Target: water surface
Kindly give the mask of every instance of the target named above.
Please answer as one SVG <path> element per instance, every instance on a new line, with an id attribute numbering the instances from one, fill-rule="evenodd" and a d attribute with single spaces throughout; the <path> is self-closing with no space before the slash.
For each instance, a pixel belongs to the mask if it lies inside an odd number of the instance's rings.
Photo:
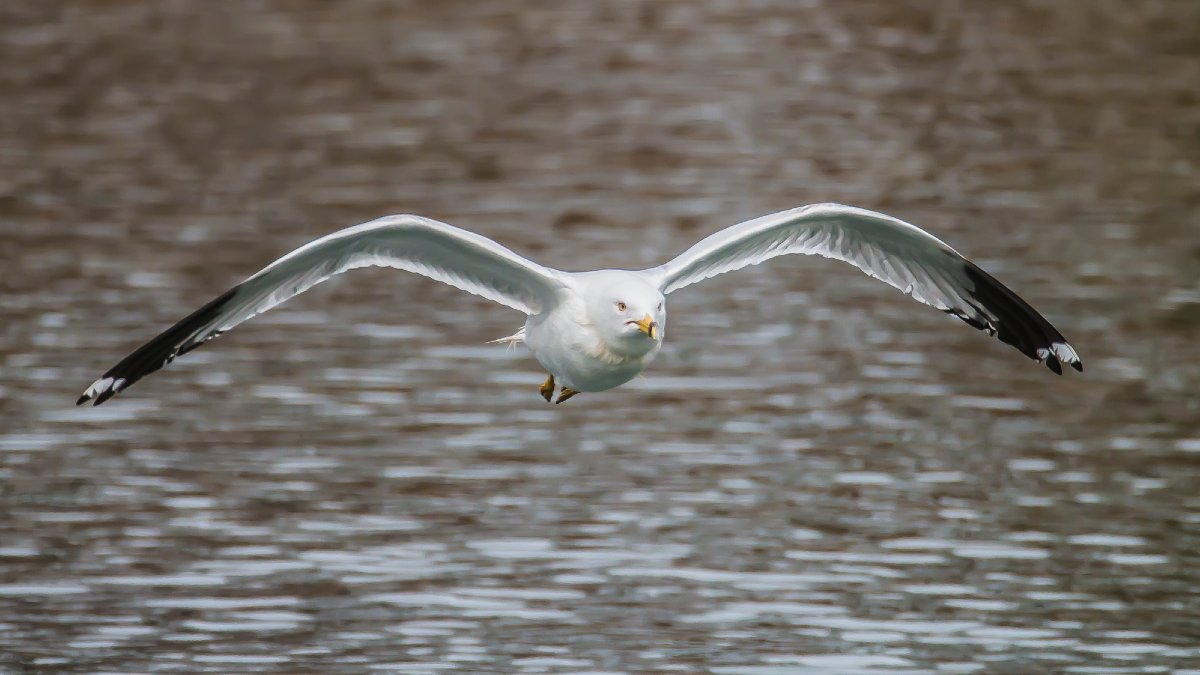
<path id="1" fill-rule="evenodd" d="M 0 668 L 15 672 L 1030 673 L 1200 673 L 1200 346 L 1199 6 L 1186 2 L 926 5 L 890 2 L 483 3 L 381 2 L 215 4 L 121 0 L 102 3 L 26 3 L 0 8 L 0 313 Z M 78 391 L 143 340 L 287 250 L 323 233 L 386 213 L 418 212 L 481 232 L 562 269 L 655 265 L 719 226 L 814 201 L 843 201 L 883 210 L 925 226 L 1005 280 L 1067 333 L 1088 369 L 1059 379 L 1011 350 L 842 266 L 823 260 L 780 260 L 672 295 L 668 345 L 646 377 L 618 390 L 548 407 L 536 393 L 543 374 L 523 351 L 482 344 L 519 326 L 520 315 L 417 277 L 367 269 L 321 287 L 193 353 L 100 408 L 73 408 Z"/>

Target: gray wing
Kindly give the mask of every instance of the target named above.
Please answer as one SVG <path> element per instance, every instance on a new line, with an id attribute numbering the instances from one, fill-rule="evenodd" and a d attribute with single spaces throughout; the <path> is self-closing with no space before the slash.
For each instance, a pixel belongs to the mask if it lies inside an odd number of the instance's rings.
<path id="1" fill-rule="evenodd" d="M 487 238 L 437 221 L 410 215 L 395 215 L 347 228 L 314 241 L 286 255 L 185 318 L 126 357 L 86 389 L 77 404 L 94 399 L 95 406 L 187 352 L 321 282 L 346 270 L 369 266 L 385 266 L 418 273 L 529 314 L 537 314 L 556 304 L 557 290 L 569 282 L 564 273 L 535 264 Z"/>
<path id="2" fill-rule="evenodd" d="M 1016 294 L 936 237 L 907 222 L 873 211 L 837 204 L 815 204 L 785 211 L 737 224 L 707 237 L 665 265 L 643 271 L 665 294 L 699 281 L 786 254 L 816 255 L 843 261 L 925 303 L 954 316 L 1012 346 L 1061 375 L 1063 362 L 1082 372 L 1081 359 L 1060 332 Z"/>

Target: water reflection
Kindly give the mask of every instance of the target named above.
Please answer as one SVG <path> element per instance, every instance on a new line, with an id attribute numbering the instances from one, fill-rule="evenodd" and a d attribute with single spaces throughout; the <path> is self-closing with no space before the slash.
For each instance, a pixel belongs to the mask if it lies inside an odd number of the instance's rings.
<path id="1" fill-rule="evenodd" d="M 784 673 L 1189 672 L 1200 668 L 1195 630 L 1200 430 L 1196 213 L 1195 6 L 1185 3 L 947 6 L 864 3 L 460 5 L 341 3 L 336 17 L 305 7 L 167 5 L 128 0 L 101 5 L 11 7 L 0 25 L 0 74 L 10 95 L 0 128 L 0 312 L 0 670 L 63 672 Z M 334 227 L 397 211 L 424 213 L 492 235 L 518 251 L 572 268 L 651 265 L 717 227 L 755 214 L 824 199 L 866 204 L 926 225 L 1017 288 L 1065 330 L 1089 362 L 1083 378 L 1053 378 L 1011 352 L 830 262 L 802 261 L 715 280 L 672 299 L 671 341 L 648 375 L 617 391 L 546 407 L 535 392 L 542 375 L 525 353 L 483 344 L 520 324 L 513 313 L 423 280 L 367 269 L 313 292 L 190 355 L 103 408 L 72 408 L 78 389 L 145 337 L 281 253 Z"/>

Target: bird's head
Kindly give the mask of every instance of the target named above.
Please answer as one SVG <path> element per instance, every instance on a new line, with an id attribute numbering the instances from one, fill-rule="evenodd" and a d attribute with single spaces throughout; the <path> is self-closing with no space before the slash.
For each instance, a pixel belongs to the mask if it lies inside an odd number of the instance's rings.
<path id="1" fill-rule="evenodd" d="M 666 317 L 664 296 L 657 288 L 633 274 L 615 274 L 592 277 L 586 299 L 589 319 L 602 340 L 610 350 L 623 356 L 641 356 L 658 347 L 663 339 Z"/>

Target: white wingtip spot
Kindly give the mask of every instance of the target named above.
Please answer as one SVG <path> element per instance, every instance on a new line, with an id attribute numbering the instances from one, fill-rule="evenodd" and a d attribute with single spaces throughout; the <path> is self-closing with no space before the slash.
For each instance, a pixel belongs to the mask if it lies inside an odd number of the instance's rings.
<path id="1" fill-rule="evenodd" d="M 114 380 L 110 377 L 106 377 L 97 380 L 87 389 L 86 394 L 90 399 L 108 390 L 112 385 Z"/>
<path id="2" fill-rule="evenodd" d="M 1069 344 L 1060 342 L 1056 342 L 1051 345 L 1055 355 L 1059 360 L 1068 363 L 1075 363 L 1080 361 L 1079 356 Z"/>

